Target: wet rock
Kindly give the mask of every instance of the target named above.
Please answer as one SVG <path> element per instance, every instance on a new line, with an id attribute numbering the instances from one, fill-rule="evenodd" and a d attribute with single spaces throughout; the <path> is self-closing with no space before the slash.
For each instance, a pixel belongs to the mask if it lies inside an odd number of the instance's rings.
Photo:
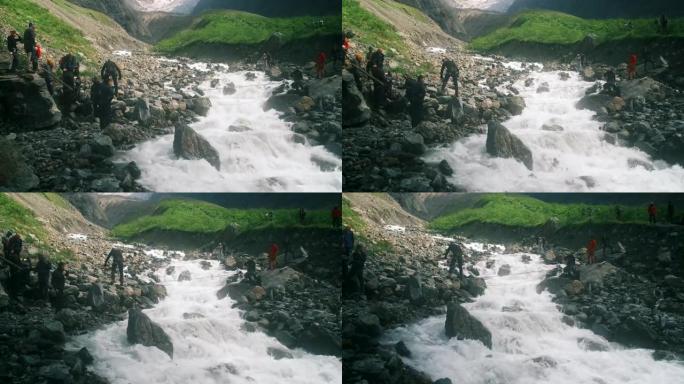
<path id="1" fill-rule="evenodd" d="M 654 171 L 655 169 L 654 165 L 651 164 L 645 161 L 633 158 L 629 158 L 631 159 L 628 159 L 628 164 L 629 168 L 632 168 L 641 167 L 649 171 Z"/>
<path id="2" fill-rule="evenodd" d="M 55 363 L 41 367 L 38 373 L 40 376 L 48 380 L 49 383 L 69 384 L 73 383 L 73 378 L 70 372 L 70 368 L 62 362 L 58 362 L 60 363 Z"/>
<path id="3" fill-rule="evenodd" d="M 506 109 L 513 115 L 521 115 L 525 109 L 526 105 L 523 97 L 517 96 L 511 96 L 506 99 Z"/>
<path id="4" fill-rule="evenodd" d="M 287 112 L 301 99 L 301 95 L 291 94 L 278 94 L 270 97 L 264 105 L 263 110 L 266 111 L 273 109 L 283 113 Z"/>
<path id="5" fill-rule="evenodd" d="M 569 295 L 573 296 L 580 295 L 584 290 L 584 285 L 581 281 L 575 280 L 573 280 L 564 287 L 565 292 Z"/>
<path id="6" fill-rule="evenodd" d="M 398 354 L 403 357 L 409 357 L 411 356 L 411 352 L 403 341 L 400 341 L 394 345 L 395 349 Z"/>
<path id="7" fill-rule="evenodd" d="M 577 340 L 578 345 L 584 350 L 589 351 L 607 351 L 610 349 L 608 345 L 602 342 L 583 337 L 582 337 Z"/>
<path id="8" fill-rule="evenodd" d="M 550 85 L 546 82 L 544 82 L 538 87 L 536 92 L 539 93 L 546 93 L 550 92 Z"/>
<path id="9" fill-rule="evenodd" d="M 268 355 L 272 356 L 275 360 L 288 359 L 293 359 L 293 355 L 291 353 L 279 348 L 272 347 L 268 347 L 267 350 Z"/>
<path id="10" fill-rule="evenodd" d="M 200 97 L 193 99 L 192 106 L 192 110 L 196 113 L 201 116 L 207 116 L 212 106 L 211 100 L 207 97 Z"/>
<path id="11" fill-rule="evenodd" d="M 300 113 L 304 113 L 309 111 L 313 109 L 316 105 L 314 100 L 310 97 L 308 96 L 304 96 L 296 102 L 294 105 L 296 111 Z"/>
<path id="12" fill-rule="evenodd" d="M 236 93 L 237 91 L 236 87 L 234 83 L 230 82 L 224 86 L 222 91 L 224 95 L 232 95 Z"/>
<path id="13" fill-rule="evenodd" d="M 506 158 L 513 158 L 524 164 L 529 170 L 533 170 L 533 159 L 532 154 L 528 147 L 518 138 L 514 135 L 505 127 L 500 123 L 492 120 L 488 124 L 488 130 L 486 146 L 487 151 L 491 156 Z"/>
<path id="14" fill-rule="evenodd" d="M 210 87 L 212 88 L 216 88 L 219 84 L 221 79 L 215 78 L 210 81 Z"/>
<path id="15" fill-rule="evenodd" d="M 343 114 L 342 121 L 345 127 L 359 126 L 364 124 L 370 120 L 371 115 L 371 111 L 366 103 L 363 95 L 357 87 L 353 75 L 349 72 L 343 69 L 342 84 L 343 107 L 342 114 Z"/>
<path id="16" fill-rule="evenodd" d="M 425 145 L 422 135 L 415 133 L 409 133 L 404 136 L 404 140 L 402 144 L 402 147 L 405 152 L 420 156 L 426 152 L 427 148 Z"/>
<path id="17" fill-rule="evenodd" d="M 497 276 L 503 276 L 510 275 L 511 271 L 511 266 L 508 264 L 503 264 L 499 269 L 497 274 L 499 275 Z"/>
<path id="18" fill-rule="evenodd" d="M 421 281 L 419 276 L 414 275 L 409 277 L 407 286 L 408 290 L 408 296 L 410 300 L 414 303 L 420 302 L 424 299 Z"/>
<path id="19" fill-rule="evenodd" d="M 447 176 L 452 176 L 454 172 L 452 167 L 450 165 L 446 160 L 442 160 L 439 164 L 438 167 L 439 171 L 443 174 Z"/>
<path id="20" fill-rule="evenodd" d="M 311 353 L 319 355 L 339 356 L 342 351 L 341 341 L 339 337 L 335 335 L 322 326 L 316 325 L 312 325 L 301 333 L 298 338 L 298 345 L 305 350 Z"/>
<path id="21" fill-rule="evenodd" d="M 175 131 L 173 147 L 175 155 L 182 158 L 190 160 L 200 159 L 204 159 L 215 168 L 219 171 L 221 166 L 219 154 L 213 146 L 204 138 L 187 125 L 183 124 L 176 125 Z"/>
<path id="22" fill-rule="evenodd" d="M 129 315 L 127 330 L 127 338 L 130 343 L 135 344 L 141 344 L 145 346 L 153 346 L 165 352 L 169 357 L 173 358 L 173 345 L 170 338 L 160 326 L 150 320 L 148 316 L 138 309 L 130 309 L 128 313 Z"/>
<path id="23" fill-rule="evenodd" d="M 114 154 L 115 150 L 111 137 L 101 134 L 96 134 L 88 143 L 90 147 L 93 154 L 104 157 L 110 157 Z"/>
<path id="24" fill-rule="evenodd" d="M 379 337 L 382 333 L 382 328 L 379 317 L 373 314 L 362 314 L 357 320 L 354 324 L 358 333 L 373 338 Z"/>
<path id="25" fill-rule="evenodd" d="M 60 122 L 62 117 L 61 113 L 47 89 L 45 80 L 37 74 L 23 74 L 21 75 L 12 75 L 0 77 L 0 105 L 5 106 L 10 104 L 13 108 L 3 109 L 0 110 L 0 119 L 6 119 L 12 122 L 23 131 L 46 129 L 54 126 Z"/>
<path id="26" fill-rule="evenodd" d="M 464 289 L 473 296 L 478 296 L 484 294 L 486 287 L 486 281 L 482 278 L 476 278 L 468 277 L 462 284 Z"/>
<path id="27" fill-rule="evenodd" d="M 182 272 L 181 272 L 178 278 L 178 281 L 191 281 L 192 279 L 190 271 L 186 270 Z"/>
<path id="28" fill-rule="evenodd" d="M 44 321 L 40 330 L 41 336 L 45 339 L 53 343 L 62 344 L 66 341 L 66 337 L 63 324 L 59 321 L 48 320 Z"/>
<path id="29" fill-rule="evenodd" d="M 542 126 L 542 130 L 546 131 L 555 132 L 560 132 L 564 131 L 564 128 L 561 126 L 557 124 L 545 124 Z"/>
<path id="30" fill-rule="evenodd" d="M 101 284 L 92 284 L 88 289 L 87 299 L 86 303 L 94 309 L 98 310 L 103 308 L 104 304 L 105 304 L 103 290 Z"/>
<path id="31" fill-rule="evenodd" d="M 447 337 L 451 338 L 456 337 L 460 340 L 464 339 L 477 340 L 481 341 L 484 345 L 491 349 L 492 345 L 491 334 L 489 330 L 478 320 L 468 313 L 468 311 L 456 302 L 450 302 L 447 307 L 447 317 L 445 327 Z"/>
<path id="32" fill-rule="evenodd" d="M 150 108 L 147 99 L 143 98 L 138 98 L 136 101 L 134 111 L 134 119 L 143 124 L 147 122 L 151 117 Z"/>

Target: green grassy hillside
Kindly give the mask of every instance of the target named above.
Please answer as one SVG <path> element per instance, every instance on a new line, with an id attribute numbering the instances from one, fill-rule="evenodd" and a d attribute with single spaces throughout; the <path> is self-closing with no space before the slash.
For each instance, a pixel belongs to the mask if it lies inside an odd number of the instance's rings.
<path id="1" fill-rule="evenodd" d="M 150 231 L 172 231 L 202 234 L 212 234 L 221 232 L 232 226 L 237 226 L 240 232 L 266 228 L 285 228 L 310 227 L 329 228 L 331 224 L 329 212 L 323 211 L 308 211 L 305 225 L 299 224 L 298 209 L 287 209 L 273 210 L 273 220 L 269 220 L 265 214 L 270 211 L 266 209 L 228 209 L 220 206 L 205 202 L 190 200 L 167 200 L 160 203 L 152 214 L 138 218 L 130 222 L 118 225 L 111 231 L 114 236 L 125 239 L 131 239 Z"/>
<path id="2" fill-rule="evenodd" d="M 79 30 L 69 25 L 51 13 L 46 9 L 29 0 L 0 0 L 0 24 L 5 30 L 14 29 L 22 36 L 30 21 L 36 25 L 37 39 L 46 48 L 47 53 L 54 56 L 54 52 L 75 52 L 80 53 L 89 58 L 95 57 L 95 50 L 93 46 Z M 102 21 L 110 20 L 105 16 L 94 11 L 89 11 L 62 0 L 52 0 L 57 4 L 66 8 L 71 12 L 87 12 L 90 16 Z"/>
<path id="3" fill-rule="evenodd" d="M 471 42 L 470 47 L 478 51 L 490 51 L 511 42 L 517 42 L 562 45 L 570 45 L 578 43 L 584 40 L 586 36 L 593 36 L 597 44 L 628 39 L 652 39 L 666 37 L 684 37 L 684 19 L 675 19 L 670 21 L 670 31 L 666 36 L 659 33 L 654 19 L 617 19 L 589 20 L 558 12 L 534 10 L 521 13 L 513 17 L 508 25 L 484 36 L 478 37 Z"/>
<path id="4" fill-rule="evenodd" d="M 622 212 L 622 221 L 617 221 L 614 205 L 563 204 L 549 203 L 526 196 L 498 194 L 485 196 L 477 202 L 474 208 L 461 210 L 438 217 L 430 223 L 430 228 L 440 231 L 449 231 L 473 223 L 483 223 L 522 227 L 535 227 L 542 226 L 552 218 L 557 218 L 561 226 L 579 225 L 590 223 L 598 224 L 607 223 L 646 223 L 648 219 L 645 207 L 621 206 Z"/>
<path id="5" fill-rule="evenodd" d="M 169 38 L 161 41 L 156 46 L 157 50 L 164 53 L 174 53 L 181 52 L 197 44 L 252 45 L 258 45 L 267 41 L 275 32 L 282 33 L 284 43 L 321 36 L 326 36 L 339 34 L 340 16 L 277 18 L 269 18 L 249 13 L 237 11 L 212 11 L 203 14 L 195 19 L 191 26 Z M 322 19 L 323 25 L 319 24 Z"/>

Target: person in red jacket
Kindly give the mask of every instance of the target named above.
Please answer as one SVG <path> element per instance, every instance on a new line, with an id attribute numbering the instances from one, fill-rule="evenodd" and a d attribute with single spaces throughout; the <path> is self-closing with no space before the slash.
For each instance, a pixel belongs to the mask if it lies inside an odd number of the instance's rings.
<path id="1" fill-rule="evenodd" d="M 279 249 L 278 245 L 274 242 L 273 242 L 270 247 L 268 256 L 269 264 L 269 269 L 273 271 L 276 267 L 277 263 L 277 257 L 279 250 Z"/>
<path id="2" fill-rule="evenodd" d="M 338 228 L 341 227 L 342 223 L 342 212 L 338 206 L 335 206 L 331 212 L 332 224 L 334 228 Z"/>
<path id="3" fill-rule="evenodd" d="M 628 80 L 632 80 L 636 78 L 636 71 L 637 67 L 638 59 L 636 54 L 632 54 L 630 57 L 628 64 Z"/>
<path id="4" fill-rule="evenodd" d="M 649 223 L 656 224 L 657 213 L 657 209 L 655 204 L 652 202 L 651 202 L 648 207 L 647 212 L 648 210 L 649 219 Z"/>
<path id="5" fill-rule="evenodd" d="M 593 237 L 589 242 L 587 246 L 587 254 L 588 264 L 592 264 L 596 263 L 595 255 L 595 251 L 597 246 L 597 242 Z"/>
<path id="6" fill-rule="evenodd" d="M 316 70 L 317 76 L 320 80 L 324 77 L 326 64 L 327 57 L 325 53 L 324 52 L 320 52 L 316 60 Z"/>

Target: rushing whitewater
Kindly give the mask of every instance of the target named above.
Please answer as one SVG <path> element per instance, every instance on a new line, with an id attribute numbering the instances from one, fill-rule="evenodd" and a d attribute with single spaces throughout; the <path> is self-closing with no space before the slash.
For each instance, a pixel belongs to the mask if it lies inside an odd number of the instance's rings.
<path id="1" fill-rule="evenodd" d="M 248 332 L 243 329 L 244 320 L 240 318 L 239 311 L 230 307 L 234 302 L 228 297 L 222 300 L 217 300 L 216 293 L 225 283 L 226 278 L 234 272 L 226 272 L 213 260 L 210 270 L 202 270 L 199 261 L 174 261 L 175 273 L 167 276 L 164 268 L 158 271 L 169 296 L 153 308 L 144 312 L 162 327 L 172 340 L 174 348 L 173 359 L 157 348 L 128 344 L 126 337 L 127 320 L 75 339 L 73 347 L 86 346 L 95 357 L 94 370 L 97 374 L 110 380 L 111 384 L 226 384 L 260 383 L 267 384 L 293 383 L 310 384 L 341 383 L 342 373 L 341 361 L 334 357 L 312 355 L 300 350 L 290 350 L 262 332 Z M 291 353 L 294 357 L 277 360 L 268 354 L 267 348 L 274 348 Z M 185 270 L 190 271 L 193 280 L 178 282 L 178 275 Z"/>
<path id="2" fill-rule="evenodd" d="M 592 119 L 594 113 L 588 110 L 578 110 L 575 105 L 593 83 L 583 81 L 574 72 L 568 81 L 561 81 L 557 71 L 544 72 L 532 72 L 531 77 L 535 80 L 533 86 L 525 87 L 524 79 L 514 84 L 524 98 L 527 106 L 521 116 L 515 116 L 503 124 L 529 147 L 534 157 L 534 171 L 530 171 L 521 163 L 513 159 L 493 158 L 485 152 L 486 134 L 472 135 L 447 147 L 433 150 L 427 156 L 427 161 L 436 162 L 446 159 L 454 170 L 454 175 L 449 179 L 452 183 L 469 191 L 506 192 L 663 192 L 684 189 L 684 167 L 669 165 L 662 161 L 656 161 L 639 149 L 610 144 L 605 139 L 605 132 L 601 130 L 601 123 Z M 549 83 L 551 92 L 538 94 L 535 90 L 544 82 Z M 564 128 L 562 132 L 542 130 L 543 125 L 559 125 Z M 655 170 L 649 170 L 642 166 L 630 167 L 630 163 L 651 165 Z"/>
<path id="3" fill-rule="evenodd" d="M 218 151 L 221 161 L 221 171 L 217 170 L 204 160 L 187 160 L 177 158 L 173 152 L 174 134 L 166 135 L 143 143 L 121 156 L 123 161 L 135 161 L 142 171 L 141 184 L 152 191 L 164 192 L 340 192 L 342 183 L 341 160 L 323 146 L 313 146 L 306 142 L 295 142 L 295 134 L 291 129 L 291 124 L 283 121 L 275 110 L 263 111 L 263 106 L 274 90 L 283 83 L 269 80 L 264 73 L 257 73 L 257 80 L 249 81 L 245 79 L 245 72 L 230 72 L 224 67 L 216 76 L 221 82 L 216 88 L 211 88 L 209 80 L 200 87 L 211 100 L 212 106 L 207 117 L 190 126 L 205 138 Z M 235 84 L 237 92 L 232 95 L 223 95 L 223 87 L 230 82 Z M 197 69 L 206 70 L 206 65 L 198 64 Z"/>
<path id="4" fill-rule="evenodd" d="M 669 362 L 655 361 L 651 356 L 652 351 L 641 349 L 626 349 L 616 344 L 612 344 L 588 330 L 571 327 L 562 322 L 562 316 L 548 291 L 536 294 L 536 287 L 551 267 L 542 264 L 540 256 L 531 254 L 532 261 L 526 264 L 521 261 L 522 254 L 507 254 L 495 253 L 496 266 L 488 271 L 482 262 L 477 266 L 487 280 L 487 291 L 474 302 L 463 305 L 492 332 L 493 347 L 491 351 L 479 341 L 450 339 L 445 336 L 444 327 L 446 316 L 436 316 L 408 327 L 392 331 L 385 341 L 391 342 L 404 341 L 412 353 L 412 358 L 404 360 L 410 365 L 427 373 L 435 379 L 447 377 L 458 384 L 626 384 L 653 384 L 681 382 L 684 372 L 684 366 Z M 498 268 L 504 264 L 511 265 L 511 275 L 497 277 Z M 605 351 L 589 351 L 586 345 L 602 345 Z M 504 306 L 521 308 L 520 312 L 502 312 Z"/>

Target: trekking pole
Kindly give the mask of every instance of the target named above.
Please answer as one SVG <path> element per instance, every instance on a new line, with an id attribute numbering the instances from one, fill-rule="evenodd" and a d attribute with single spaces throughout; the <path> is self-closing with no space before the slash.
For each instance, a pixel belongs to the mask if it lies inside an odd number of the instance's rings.
<path id="1" fill-rule="evenodd" d="M 384 81 L 380 80 L 375 77 L 370 73 L 363 68 L 354 63 L 352 60 L 349 60 L 350 65 L 358 69 L 362 72 L 367 76 L 373 80 L 377 81 L 378 82 L 384 83 Z M 349 54 L 348 57 L 349 59 Z"/>

